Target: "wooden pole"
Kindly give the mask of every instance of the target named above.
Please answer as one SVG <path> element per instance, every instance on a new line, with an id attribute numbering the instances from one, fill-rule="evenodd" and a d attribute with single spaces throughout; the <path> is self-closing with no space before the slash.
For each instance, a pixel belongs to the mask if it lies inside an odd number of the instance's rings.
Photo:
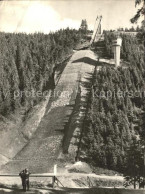
<path id="1" fill-rule="evenodd" d="M 56 179 L 56 177 L 54 175 L 52 178 L 52 187 L 54 188 L 55 183 Z"/>

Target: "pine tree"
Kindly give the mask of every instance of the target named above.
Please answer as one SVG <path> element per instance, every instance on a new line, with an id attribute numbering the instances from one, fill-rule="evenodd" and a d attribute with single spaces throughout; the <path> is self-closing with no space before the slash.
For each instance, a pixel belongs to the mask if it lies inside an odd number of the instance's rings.
<path id="1" fill-rule="evenodd" d="M 143 159 L 142 152 L 139 142 L 134 138 L 133 142 L 128 149 L 128 151 L 126 157 L 127 158 L 126 163 L 126 174 L 127 174 L 134 185 L 134 190 L 136 187 L 136 182 L 138 181 L 138 177 L 144 176 L 143 175 L 143 170 L 142 172 L 143 166 Z"/>

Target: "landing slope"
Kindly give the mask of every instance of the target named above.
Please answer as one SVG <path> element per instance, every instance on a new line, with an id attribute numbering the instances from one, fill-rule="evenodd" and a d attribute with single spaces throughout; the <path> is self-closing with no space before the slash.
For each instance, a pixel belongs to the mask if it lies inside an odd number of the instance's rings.
<path id="1" fill-rule="evenodd" d="M 77 51 L 71 58 L 63 72 L 59 81 L 55 89 L 51 95 L 51 97 L 47 105 L 46 111 L 36 131 L 33 135 L 29 142 L 26 142 L 22 149 L 18 152 L 14 158 L 1 168 L 1 171 L 7 173 L 15 173 L 26 167 L 30 169 L 32 173 L 39 173 L 50 172 L 54 163 L 58 163 L 58 159 L 62 150 L 62 141 L 65 133 L 64 128 L 69 119 L 69 118 L 72 113 L 79 86 L 80 77 L 86 77 L 88 73 L 92 73 L 95 67 L 92 61 L 98 61 L 95 55 L 92 51 L 88 50 L 84 50 L 82 51 Z M 88 60 L 83 60 L 87 57 Z"/>

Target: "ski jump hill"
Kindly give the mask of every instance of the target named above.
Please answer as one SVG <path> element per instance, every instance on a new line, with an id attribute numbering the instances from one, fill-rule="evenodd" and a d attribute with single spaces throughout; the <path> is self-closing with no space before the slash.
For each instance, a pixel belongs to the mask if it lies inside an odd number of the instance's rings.
<path id="1" fill-rule="evenodd" d="M 42 173 L 51 172 L 54 164 L 62 165 L 60 160 L 63 158 L 63 151 L 69 152 L 72 139 L 75 127 L 70 127 L 72 116 L 79 103 L 76 107 L 76 102 L 79 93 L 79 99 L 85 103 L 87 100 L 89 91 L 87 87 L 86 89 L 84 83 L 89 81 L 93 74 L 95 67 L 97 63 L 97 57 L 93 51 L 87 50 L 81 50 L 79 51 L 75 51 L 63 71 L 54 91 L 51 91 L 51 95 L 46 106 L 44 114 L 39 123 L 36 129 L 29 138 L 25 138 L 24 136 L 20 135 L 18 130 L 15 134 L 15 138 L 8 140 L 4 147 L 5 147 L 4 151 L 5 155 L 8 159 L 6 163 L 1 166 L 1 172 L 6 173 L 15 173 L 21 170 L 26 167 L 30 169 L 32 173 Z M 78 117 L 82 120 L 84 116 L 84 113 L 80 112 Z M 76 153 L 74 150 L 73 156 L 75 157 Z M 81 128 L 80 131 L 81 134 Z"/>

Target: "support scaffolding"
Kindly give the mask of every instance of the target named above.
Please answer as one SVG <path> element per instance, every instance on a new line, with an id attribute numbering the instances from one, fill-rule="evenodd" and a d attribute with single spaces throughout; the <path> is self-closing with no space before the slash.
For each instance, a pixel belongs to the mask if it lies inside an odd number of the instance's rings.
<path id="1" fill-rule="evenodd" d="M 101 24 L 102 16 L 97 16 L 96 20 L 95 21 L 94 29 L 92 37 L 90 43 L 90 45 L 92 45 L 99 34 L 101 34 Z"/>

